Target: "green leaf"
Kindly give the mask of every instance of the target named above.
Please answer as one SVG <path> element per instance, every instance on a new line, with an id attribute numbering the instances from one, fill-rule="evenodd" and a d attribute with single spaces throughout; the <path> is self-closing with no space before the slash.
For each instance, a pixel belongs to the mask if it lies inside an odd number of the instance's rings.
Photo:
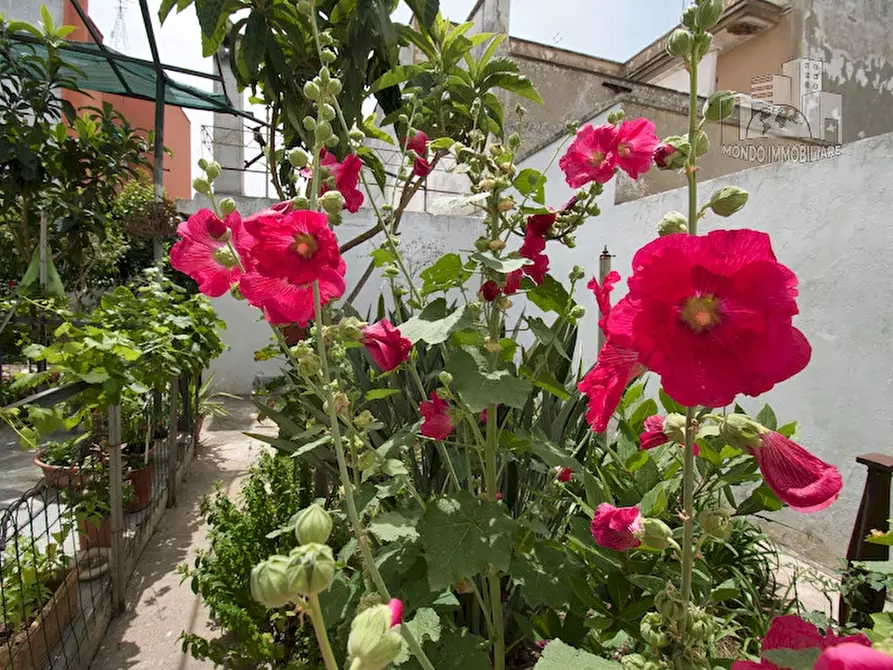
<path id="1" fill-rule="evenodd" d="M 764 483 L 763 483 L 744 501 L 739 505 L 735 511 L 735 515 L 740 516 L 753 514 L 762 511 L 777 511 L 782 509 L 783 505 L 774 492 Z"/>
<path id="2" fill-rule="evenodd" d="M 367 137 L 371 137 L 393 146 L 395 143 L 391 135 L 380 128 L 377 122 L 377 114 L 374 113 L 364 118 L 360 127 L 360 128 Z"/>
<path id="3" fill-rule="evenodd" d="M 453 213 L 455 210 L 464 208 L 475 204 L 487 199 L 491 195 L 488 191 L 469 195 L 450 196 L 436 199 L 429 205 L 429 212 L 434 215 L 444 215 Z"/>
<path id="4" fill-rule="evenodd" d="M 266 47 L 267 29 L 266 21 L 263 13 L 259 11 L 252 11 L 245 25 L 245 32 L 241 44 L 243 60 L 251 75 L 256 77 L 263 59 Z"/>
<path id="5" fill-rule="evenodd" d="M 498 87 L 510 91 L 540 104 L 543 104 L 543 100 L 529 78 L 523 75 L 510 72 L 502 72 L 489 76 L 485 79 L 484 86 L 488 88 Z"/>
<path id="6" fill-rule="evenodd" d="M 439 0 L 404 0 L 412 11 L 414 16 L 419 20 L 420 24 L 426 28 L 430 28 L 434 23 L 440 10 L 440 5 Z"/>
<path id="7" fill-rule="evenodd" d="M 414 638 L 421 644 L 423 644 L 428 641 L 437 642 L 441 639 L 442 628 L 440 618 L 436 611 L 430 608 L 425 607 L 418 609 L 413 619 L 402 624 L 410 630 Z M 393 661 L 394 665 L 399 666 L 408 661 L 410 657 L 408 645 L 404 644 L 403 648 L 397 658 Z"/>
<path id="8" fill-rule="evenodd" d="M 393 263 L 396 259 L 392 252 L 382 247 L 371 252 L 370 255 L 376 267 L 382 267 L 389 263 Z"/>
<path id="9" fill-rule="evenodd" d="M 568 451 L 552 441 L 538 435 L 531 435 L 526 442 L 526 448 L 549 468 L 565 467 L 569 467 L 578 472 L 583 472 L 584 468 L 581 465 Z"/>
<path id="10" fill-rule="evenodd" d="M 415 74 L 423 71 L 422 68 L 416 65 L 406 65 L 404 66 L 396 66 L 387 72 L 372 84 L 369 92 L 375 93 L 407 81 Z"/>
<path id="11" fill-rule="evenodd" d="M 542 205 L 545 201 L 545 186 L 547 179 L 542 173 L 532 168 L 525 168 L 518 174 L 512 185 L 524 196 L 528 196 L 536 202 Z"/>
<path id="12" fill-rule="evenodd" d="M 381 190 L 384 190 L 386 183 L 386 173 L 383 165 L 377 154 L 368 147 L 362 145 L 354 151 L 368 169 L 372 172 L 377 184 Z"/>
<path id="13" fill-rule="evenodd" d="M 556 639 L 548 643 L 544 650 L 540 659 L 535 666 L 534 670 L 622 670 L 623 666 L 616 662 L 598 657 L 584 651 L 576 649 Z"/>
<path id="14" fill-rule="evenodd" d="M 333 23 L 340 23 L 346 19 L 356 10 L 357 0 L 340 0 L 332 12 L 329 20 Z"/>
<path id="15" fill-rule="evenodd" d="M 562 315 L 567 309 L 570 297 L 563 285 L 557 281 L 550 275 L 546 275 L 542 284 L 536 286 L 527 292 L 527 296 L 537 307 L 546 312 L 555 312 Z"/>
<path id="16" fill-rule="evenodd" d="M 661 404 L 668 413 L 673 413 L 686 414 L 686 408 L 673 400 L 662 388 L 659 391 L 659 396 Z"/>
<path id="17" fill-rule="evenodd" d="M 452 138 L 448 137 L 442 137 L 429 142 L 428 146 L 432 151 L 447 150 L 451 149 L 455 142 Z"/>
<path id="18" fill-rule="evenodd" d="M 775 431 L 777 427 L 777 418 L 772 408 L 767 403 L 761 410 L 756 417 L 756 421 L 770 430 Z"/>
<path id="19" fill-rule="evenodd" d="M 506 370 L 499 370 L 492 372 L 482 371 L 473 357 L 465 351 L 457 351 L 449 359 L 446 368 L 454 377 L 454 386 L 462 400 L 474 412 L 480 411 L 492 404 L 502 404 L 510 407 L 523 408 L 527 401 L 531 388 L 530 382 L 512 375 Z"/>
<path id="20" fill-rule="evenodd" d="M 446 300 L 440 297 L 429 304 L 421 313 L 409 319 L 400 326 L 401 334 L 412 342 L 424 341 L 430 344 L 439 344 L 443 342 L 456 330 L 468 327 L 472 322 L 466 311 L 465 304 L 448 312 Z"/>
<path id="21" fill-rule="evenodd" d="M 478 252 L 471 254 L 470 259 L 486 267 L 501 273 L 506 274 L 522 268 L 532 262 L 528 259 L 524 258 L 498 258 L 494 256 L 493 252 Z"/>
<path id="22" fill-rule="evenodd" d="M 425 646 L 425 652 L 434 667 L 438 670 L 491 670 L 491 663 L 486 642 L 481 638 L 468 632 L 466 628 L 458 632 L 452 632 L 444 635 L 437 644 L 430 643 Z M 421 666 L 415 659 L 411 659 L 406 665 L 402 666 L 406 670 L 420 670 Z"/>
<path id="23" fill-rule="evenodd" d="M 529 367 L 522 365 L 519 370 L 524 377 L 532 382 L 535 386 L 544 390 L 563 401 L 567 401 L 571 396 L 562 384 L 556 380 L 549 370 L 545 369 L 540 371 L 535 378 L 534 373 Z"/>
<path id="24" fill-rule="evenodd" d="M 98 368 L 79 375 L 82 380 L 90 384 L 100 384 L 110 379 L 110 376 L 104 368 Z"/>
<path id="25" fill-rule="evenodd" d="M 455 253 L 447 253 L 432 265 L 421 272 L 420 276 L 423 281 L 422 294 L 427 295 L 439 291 L 443 291 L 462 284 L 467 277 L 463 269 L 462 261 L 459 255 Z"/>
<path id="26" fill-rule="evenodd" d="M 821 652 L 818 648 L 797 650 L 789 649 L 781 649 L 765 650 L 761 653 L 763 658 L 781 667 L 791 670 L 812 670 Z"/>
<path id="27" fill-rule="evenodd" d="M 226 33 L 227 19 L 232 10 L 232 5 L 226 0 L 195 0 L 195 7 L 202 34 L 203 56 L 208 57 L 213 56 L 219 48 Z"/>
<path id="28" fill-rule="evenodd" d="M 411 540 L 418 538 L 418 533 L 416 529 L 409 520 L 396 512 L 387 512 L 377 516 L 369 523 L 368 528 L 371 533 L 381 541 L 387 543 L 396 541 L 403 538 Z"/>
<path id="29" fill-rule="evenodd" d="M 400 389 L 373 389 L 366 392 L 365 399 L 368 401 L 378 400 L 403 393 Z"/>
<path id="30" fill-rule="evenodd" d="M 513 583 L 521 587 L 521 593 L 527 603 L 532 607 L 546 606 L 565 610 L 569 608 L 575 600 L 570 581 L 574 575 L 582 576 L 582 570 L 571 554 L 561 546 L 542 542 L 535 545 L 533 551 L 526 555 L 515 555 L 512 560 L 510 573 Z"/>
<path id="31" fill-rule="evenodd" d="M 720 602 L 739 596 L 740 590 L 734 580 L 730 578 L 710 591 L 710 599 L 716 602 Z"/>
<path id="32" fill-rule="evenodd" d="M 417 528 L 423 545 L 428 568 L 428 582 L 433 591 L 451 586 L 463 579 L 473 577 L 486 571 L 491 564 L 499 571 L 506 572 L 510 564 L 512 539 L 517 526 L 516 522 L 505 514 L 505 507 L 495 502 L 483 502 L 467 492 L 463 491 L 451 496 L 438 497 L 431 501 L 425 514 Z"/>

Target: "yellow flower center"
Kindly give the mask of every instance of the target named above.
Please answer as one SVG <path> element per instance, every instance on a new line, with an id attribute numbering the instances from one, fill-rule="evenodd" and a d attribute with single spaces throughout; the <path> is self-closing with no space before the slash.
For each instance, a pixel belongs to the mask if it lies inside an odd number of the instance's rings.
<path id="1" fill-rule="evenodd" d="M 722 320 L 722 316 L 719 310 L 720 302 L 717 298 L 711 295 L 704 295 L 702 296 L 695 296 L 687 299 L 682 307 L 681 316 L 682 320 L 696 333 L 711 329 L 719 324 Z"/>
<path id="2" fill-rule="evenodd" d="M 304 233 L 295 235 L 295 241 L 293 247 L 294 251 L 303 258 L 308 259 L 312 258 L 318 249 L 318 245 L 314 237 L 309 234 Z"/>
<path id="3" fill-rule="evenodd" d="M 628 144 L 624 143 L 618 146 L 617 153 L 620 158 L 626 158 L 631 154 L 631 148 Z"/>
<path id="4" fill-rule="evenodd" d="M 597 151 L 592 154 L 590 159 L 590 163 L 595 167 L 600 167 L 604 161 L 606 157 L 604 153 Z"/>

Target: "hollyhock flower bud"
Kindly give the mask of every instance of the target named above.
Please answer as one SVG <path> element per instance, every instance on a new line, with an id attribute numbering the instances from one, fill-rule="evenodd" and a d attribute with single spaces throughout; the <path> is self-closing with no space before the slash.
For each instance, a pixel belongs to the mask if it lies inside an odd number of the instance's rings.
<path id="1" fill-rule="evenodd" d="M 747 203 L 749 196 L 748 192 L 734 186 L 725 186 L 715 192 L 711 198 L 709 205 L 713 212 L 722 217 L 727 217 L 732 215 L 742 209 Z"/>
<path id="2" fill-rule="evenodd" d="M 515 208 L 515 201 L 511 198 L 505 198 L 500 200 L 497 206 L 498 211 L 503 213 L 511 211 Z"/>
<path id="3" fill-rule="evenodd" d="M 342 392 L 334 393 L 332 400 L 334 411 L 338 414 L 343 414 L 349 409 L 350 403 L 348 396 Z"/>
<path id="4" fill-rule="evenodd" d="M 730 514 L 727 510 L 717 509 L 704 509 L 699 515 L 698 521 L 702 531 L 711 537 L 720 540 L 728 540 L 731 535 L 732 529 L 731 518 Z"/>
<path id="5" fill-rule="evenodd" d="M 703 31 L 709 30 L 718 22 L 724 11 L 722 0 L 704 0 L 698 6 L 695 21 L 698 28 Z"/>
<path id="6" fill-rule="evenodd" d="M 338 337 L 345 341 L 361 341 L 363 338 L 363 333 L 368 324 L 356 317 L 345 317 L 337 324 Z"/>
<path id="7" fill-rule="evenodd" d="M 702 32 L 695 35 L 692 50 L 692 60 L 695 62 L 700 62 L 709 51 L 712 45 L 713 39 L 712 34 Z"/>
<path id="8" fill-rule="evenodd" d="M 452 382 L 454 378 L 452 374 L 444 370 L 439 373 L 438 376 L 439 381 L 446 387 L 449 387 Z"/>
<path id="9" fill-rule="evenodd" d="M 212 182 L 214 180 L 219 176 L 221 172 L 221 168 L 220 164 L 215 161 L 210 162 L 205 170 L 208 180 Z"/>
<path id="10" fill-rule="evenodd" d="M 500 239 L 492 240 L 488 243 L 489 250 L 496 251 L 500 251 L 506 247 L 506 243 Z"/>
<path id="11" fill-rule="evenodd" d="M 497 308 L 503 311 L 510 309 L 514 303 L 507 297 L 503 295 L 496 303 Z"/>
<path id="12" fill-rule="evenodd" d="M 642 523 L 642 517 L 638 507 L 618 508 L 608 503 L 601 503 L 596 510 L 591 525 L 591 532 L 595 541 L 599 546 L 617 551 L 624 551 L 641 546 L 641 541 L 638 536 Z"/>
<path id="13" fill-rule="evenodd" d="M 287 570 L 293 592 L 305 596 L 315 595 L 328 589 L 332 582 L 336 570 L 336 566 L 331 548 L 324 544 L 310 543 L 295 548 L 289 553 Z"/>
<path id="14" fill-rule="evenodd" d="M 560 467 L 560 466 L 556 468 L 556 480 L 561 483 L 567 483 L 572 480 L 573 472 L 572 468 L 568 467 Z"/>
<path id="15" fill-rule="evenodd" d="M 374 423 L 375 421 L 374 415 L 368 410 L 363 410 L 354 420 L 354 424 L 358 429 L 364 430 Z"/>
<path id="16" fill-rule="evenodd" d="M 657 227 L 658 235 L 662 237 L 667 235 L 679 233 L 688 233 L 688 219 L 681 213 L 677 211 L 672 211 L 664 215 Z"/>
<path id="17" fill-rule="evenodd" d="M 494 188 L 496 184 L 495 180 L 491 178 L 488 178 L 481 181 L 478 185 L 481 191 L 490 191 Z"/>
<path id="18" fill-rule="evenodd" d="M 207 179 L 198 177 L 193 180 L 192 185 L 195 191 L 201 194 L 208 194 L 210 191 L 210 184 Z"/>
<path id="19" fill-rule="evenodd" d="M 640 623 L 640 632 L 644 641 L 650 646 L 655 647 L 665 647 L 669 642 L 669 637 L 664 626 L 664 619 L 659 613 L 653 612 L 645 614 Z"/>
<path id="20" fill-rule="evenodd" d="M 313 543 L 324 545 L 330 536 L 333 526 L 332 518 L 324 508 L 316 503 L 300 511 L 295 528 L 295 534 L 301 545 Z"/>
<path id="21" fill-rule="evenodd" d="M 728 117 L 734 112 L 735 104 L 735 99 L 734 94 L 730 91 L 719 91 L 712 94 L 705 103 L 702 112 L 704 117 L 709 121 L 721 121 Z"/>
<path id="22" fill-rule="evenodd" d="M 221 213 L 225 216 L 231 214 L 236 211 L 237 206 L 235 200 L 230 197 L 224 197 L 219 202 L 219 206 Z"/>
<path id="23" fill-rule="evenodd" d="M 232 250 L 227 247 L 219 247 L 212 252 L 212 257 L 215 262 L 224 268 L 231 269 L 237 266 L 238 261 Z"/>
<path id="24" fill-rule="evenodd" d="M 504 154 L 505 151 L 503 146 L 499 143 L 495 143 L 489 146 L 489 151 L 493 157 L 498 157 Z"/>
<path id="25" fill-rule="evenodd" d="M 309 165 L 311 160 L 309 154 L 301 148 L 295 148 L 288 153 L 288 159 L 291 165 L 296 169 L 302 169 Z"/>
<path id="26" fill-rule="evenodd" d="M 688 604 L 681 597 L 675 586 L 669 584 L 665 590 L 657 594 L 654 601 L 656 609 L 666 621 L 672 624 L 681 621 L 686 615 Z"/>
<path id="27" fill-rule="evenodd" d="M 325 211 L 330 214 L 339 214 L 344 207 L 345 202 L 344 198 L 340 192 L 335 190 L 325 192 L 320 198 L 320 203 Z"/>
<path id="28" fill-rule="evenodd" d="M 302 124 L 305 130 L 310 131 L 315 130 L 316 126 L 316 120 L 312 116 L 308 115 L 302 119 Z"/>
<path id="29" fill-rule="evenodd" d="M 385 318 L 380 321 L 367 327 L 363 331 L 363 344 L 381 371 L 386 372 L 394 369 L 404 362 L 409 358 L 412 345 L 411 341 L 401 335 L 400 330 L 396 328 Z"/>
<path id="30" fill-rule="evenodd" d="M 695 640 L 703 640 L 708 639 L 715 625 L 713 618 L 710 614 L 703 609 L 695 606 L 689 608 L 689 615 L 687 618 L 686 632 Z"/>
<path id="31" fill-rule="evenodd" d="M 644 431 L 640 436 L 640 448 L 648 450 L 671 442 L 683 443 L 685 438 L 684 434 L 685 428 L 685 416 L 671 412 L 666 418 L 656 415 L 646 418 L 644 425 Z M 699 450 L 695 444 L 695 454 Z"/>
<path id="32" fill-rule="evenodd" d="M 574 265 L 571 270 L 569 274 L 569 279 L 573 282 L 581 280 L 585 275 L 585 269 L 578 265 Z"/>
<path id="33" fill-rule="evenodd" d="M 684 167 L 691 151 L 691 145 L 687 137 L 677 136 L 668 136 L 655 150 L 655 162 L 660 169 L 671 170 L 680 169 Z"/>
<path id="34" fill-rule="evenodd" d="M 364 141 L 366 137 L 365 133 L 361 129 L 354 125 L 348 133 L 348 137 L 355 142 L 359 143 Z"/>
<path id="35" fill-rule="evenodd" d="M 292 199 L 292 205 L 294 210 L 308 210 L 310 207 L 310 200 L 302 196 L 298 196 Z"/>
<path id="36" fill-rule="evenodd" d="M 690 31 L 682 28 L 678 28 L 668 37 L 667 50 L 670 55 L 679 58 L 688 59 L 691 54 L 694 41 L 694 37 Z"/>
<path id="37" fill-rule="evenodd" d="M 697 29 L 697 5 L 691 5 L 686 7 L 682 14 L 680 23 L 684 26 L 692 30 Z"/>
<path id="38" fill-rule="evenodd" d="M 579 319 L 585 316 L 586 310 L 583 306 L 579 305 L 575 305 L 569 312 L 569 318 L 574 319 Z"/>
<path id="39" fill-rule="evenodd" d="M 348 641 L 348 653 L 350 660 L 350 670 L 381 670 L 393 662 L 402 649 L 402 636 L 394 629 L 400 622 L 402 614 L 402 603 L 394 598 L 388 605 L 378 605 L 365 610 L 358 615 L 351 624 L 351 630 Z"/>
<path id="40" fill-rule="evenodd" d="M 204 171 L 205 170 L 206 170 L 209 164 L 207 160 L 204 158 L 200 158 L 197 163 L 199 168 Z"/>
<path id="41" fill-rule="evenodd" d="M 639 536 L 645 546 L 662 551 L 671 546 L 678 546 L 673 537 L 673 533 L 669 526 L 661 520 L 654 518 L 646 518 L 642 520 L 642 527 Z"/>
<path id="42" fill-rule="evenodd" d="M 489 302 L 493 302 L 502 293 L 495 281 L 489 280 L 482 285 L 479 294 L 484 301 Z"/>
<path id="43" fill-rule="evenodd" d="M 655 149 L 654 158 L 655 165 L 661 170 L 665 170 L 669 169 L 669 161 L 672 156 L 677 153 L 677 149 L 673 146 L 666 143 L 662 143 Z"/>
<path id="44" fill-rule="evenodd" d="M 283 607 L 294 600 L 296 594 L 291 589 L 288 568 L 289 558 L 279 555 L 275 555 L 253 567 L 250 574 L 250 590 L 253 599 L 267 607 L 273 609 Z"/>
<path id="45" fill-rule="evenodd" d="M 734 413 L 726 416 L 720 425 L 720 436 L 731 446 L 743 450 L 759 447 L 761 433 L 768 430 L 747 415 Z"/>

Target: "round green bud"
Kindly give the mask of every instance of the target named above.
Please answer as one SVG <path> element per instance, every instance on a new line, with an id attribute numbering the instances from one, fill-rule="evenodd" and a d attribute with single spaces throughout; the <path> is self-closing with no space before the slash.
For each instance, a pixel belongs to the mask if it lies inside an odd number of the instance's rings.
<path id="1" fill-rule="evenodd" d="M 319 41 L 321 45 L 325 46 L 329 46 L 333 44 L 334 40 L 331 34 L 327 31 L 319 33 Z"/>
<path id="2" fill-rule="evenodd" d="M 585 269 L 578 265 L 574 265 L 569 273 L 569 277 L 570 281 L 575 282 L 581 280 L 585 275 Z"/>
<path id="3" fill-rule="evenodd" d="M 327 85 L 331 79 L 331 74 L 329 68 L 323 65 L 320 70 L 318 75 L 321 83 L 324 85 Z"/>
<path id="4" fill-rule="evenodd" d="M 705 509 L 699 514 L 698 521 L 703 532 L 714 539 L 723 540 L 728 540 L 731 535 L 732 530 L 732 526 L 730 514 L 727 510 L 719 509 Z"/>
<path id="5" fill-rule="evenodd" d="M 710 29 L 718 22 L 722 15 L 724 10 L 722 0 L 704 0 L 698 5 L 695 20 L 696 24 L 699 29 L 705 31 Z"/>
<path id="6" fill-rule="evenodd" d="M 640 622 L 640 632 L 644 641 L 650 646 L 659 648 L 666 646 L 669 642 L 669 637 L 664 627 L 664 621 L 662 616 L 655 612 L 649 612 L 644 616 Z"/>
<path id="7" fill-rule="evenodd" d="M 698 132 L 695 143 L 695 151 L 697 157 L 701 157 L 709 152 L 710 145 L 709 138 L 705 132 L 702 130 Z"/>
<path id="8" fill-rule="evenodd" d="M 207 160 L 204 158 L 200 158 L 198 161 L 198 166 L 202 171 L 206 170 L 209 164 Z"/>
<path id="9" fill-rule="evenodd" d="M 320 54 L 320 58 L 322 62 L 328 65 L 334 62 L 337 57 L 334 51 L 327 49 L 323 49 Z"/>
<path id="10" fill-rule="evenodd" d="M 724 120 L 734 112 L 735 106 L 735 95 L 730 91 L 719 91 L 712 94 L 705 103 L 702 110 L 702 114 L 707 120 L 716 122 Z"/>
<path id="11" fill-rule="evenodd" d="M 362 430 L 367 428 L 375 422 L 374 415 L 368 410 L 364 410 L 354 419 L 354 423 L 356 427 Z"/>
<path id="12" fill-rule="evenodd" d="M 349 670 L 381 670 L 394 661 L 403 647 L 402 636 L 392 627 L 392 612 L 388 605 L 376 605 L 361 612 L 352 623 L 347 647 L 350 663 Z"/>
<path id="13" fill-rule="evenodd" d="M 678 58 L 688 59 L 691 55 L 694 42 L 694 37 L 691 32 L 683 28 L 678 28 L 669 37 L 667 43 L 667 52 L 672 56 Z"/>
<path id="14" fill-rule="evenodd" d="M 332 126 L 327 120 L 320 120 L 317 124 L 314 132 L 317 141 L 324 142 L 332 136 Z"/>
<path id="15" fill-rule="evenodd" d="M 285 556 L 275 555 L 253 567 L 250 574 L 250 591 L 253 599 L 267 607 L 273 609 L 284 607 L 294 600 L 295 595 L 291 588 L 288 570 L 289 559 Z"/>
<path id="16" fill-rule="evenodd" d="M 320 115 L 323 119 L 327 121 L 331 121 L 335 119 L 336 115 L 336 111 L 333 106 L 325 102 L 320 108 Z"/>
<path id="17" fill-rule="evenodd" d="M 712 197 L 709 205 L 712 211 L 718 215 L 724 217 L 730 216 L 742 209 L 747 203 L 749 197 L 748 192 L 734 186 L 725 186 L 714 193 Z"/>
<path id="18" fill-rule="evenodd" d="M 308 115 L 302 119 L 302 124 L 305 130 L 309 131 L 313 131 L 316 127 L 316 120 L 312 116 Z"/>
<path id="19" fill-rule="evenodd" d="M 396 278 L 400 273 L 399 269 L 393 264 L 389 263 L 383 267 L 382 273 L 385 277 L 392 278 Z"/>
<path id="20" fill-rule="evenodd" d="M 489 248 L 490 240 L 485 237 L 480 237 L 475 241 L 475 246 L 478 251 L 487 251 Z"/>
<path id="21" fill-rule="evenodd" d="M 675 587 L 670 583 L 666 589 L 655 596 L 655 606 L 657 610 L 666 621 L 671 624 L 677 623 L 685 617 L 688 604 L 683 600 Z"/>
<path id="22" fill-rule="evenodd" d="M 221 169 L 220 164 L 215 161 L 211 161 L 205 170 L 207 176 L 209 181 L 213 181 L 215 179 L 220 175 Z"/>
<path id="23" fill-rule="evenodd" d="M 508 143 L 509 147 L 512 151 L 516 151 L 521 146 L 522 140 L 521 136 L 517 132 L 513 132 L 508 139 Z"/>
<path id="24" fill-rule="evenodd" d="M 295 148 L 288 153 L 288 159 L 291 165 L 296 169 L 301 169 L 310 164 L 310 157 L 307 152 L 300 148 Z"/>
<path id="25" fill-rule="evenodd" d="M 565 238 L 565 244 L 568 248 L 572 249 L 576 247 L 576 239 L 574 236 L 568 235 Z"/>
<path id="26" fill-rule="evenodd" d="M 348 133 L 348 137 L 355 142 L 363 142 L 366 137 L 365 133 L 355 125 L 354 125 Z"/>
<path id="27" fill-rule="evenodd" d="M 297 5 L 298 11 L 303 14 L 308 15 L 312 13 L 313 9 L 313 3 L 309 0 L 300 0 Z"/>
<path id="28" fill-rule="evenodd" d="M 703 58 L 710 50 L 714 38 L 708 33 L 700 33 L 695 35 L 692 48 L 692 58 L 694 62 L 700 62 Z"/>
<path id="29" fill-rule="evenodd" d="M 335 214 L 339 213 L 343 210 L 345 201 L 344 198 L 340 192 L 335 190 L 328 191 L 320 197 L 320 203 L 325 211 L 330 214 Z"/>
<path id="30" fill-rule="evenodd" d="M 655 518 L 644 518 L 641 525 L 640 538 L 647 547 L 661 551 L 677 544 L 673 538 L 673 533 L 667 524 L 660 520 Z"/>
<path id="31" fill-rule="evenodd" d="M 309 209 L 310 205 L 310 201 L 306 198 L 301 196 L 296 196 L 298 197 L 293 198 L 292 202 L 294 209 L 299 210 L 305 210 Z"/>
<path id="32" fill-rule="evenodd" d="M 324 545 L 330 536 L 333 526 L 332 518 L 324 508 L 316 503 L 300 511 L 295 528 L 295 533 L 299 543 L 303 545 L 313 543 Z"/>
<path id="33" fill-rule="evenodd" d="M 320 93 L 319 87 L 312 80 L 308 80 L 303 87 L 303 92 L 305 96 L 309 99 L 315 101 L 319 99 Z"/>
<path id="34" fill-rule="evenodd" d="M 452 382 L 454 378 L 452 374 L 444 370 L 439 373 L 438 378 L 439 380 L 444 386 L 449 387 Z"/>
<path id="35" fill-rule="evenodd" d="M 569 315 L 571 319 L 579 319 L 585 316 L 586 310 L 583 306 L 579 305 L 575 305 L 570 311 Z"/>
<path id="36" fill-rule="evenodd" d="M 339 136 L 332 134 L 324 141 L 325 146 L 329 148 L 334 148 L 338 146 L 340 142 Z"/>
<path id="37" fill-rule="evenodd" d="M 672 211 L 664 215 L 657 227 L 658 235 L 662 237 L 668 235 L 678 233 L 684 233 L 688 231 L 688 220 L 683 214 L 677 211 Z"/>
<path id="38" fill-rule="evenodd" d="M 224 215 L 230 214 L 236 211 L 237 206 L 235 200 L 230 197 L 223 197 L 219 202 L 219 207 L 221 211 Z"/>
<path id="39" fill-rule="evenodd" d="M 192 184 L 195 191 L 202 194 L 208 194 L 210 191 L 210 184 L 207 179 L 199 177 L 193 180 Z"/>
<path id="40" fill-rule="evenodd" d="M 336 566 L 331 548 L 326 545 L 315 543 L 308 543 L 291 550 L 288 559 L 287 572 L 290 580 L 289 584 L 293 592 L 305 596 L 315 595 L 328 589 L 332 582 L 336 571 Z"/>
<path id="41" fill-rule="evenodd" d="M 621 109 L 609 113 L 608 118 L 608 123 L 613 125 L 617 125 L 625 119 L 625 112 Z"/>
<path id="42" fill-rule="evenodd" d="M 692 30 L 697 29 L 697 6 L 691 5 L 684 10 L 681 17 L 681 24 L 686 27 Z"/>

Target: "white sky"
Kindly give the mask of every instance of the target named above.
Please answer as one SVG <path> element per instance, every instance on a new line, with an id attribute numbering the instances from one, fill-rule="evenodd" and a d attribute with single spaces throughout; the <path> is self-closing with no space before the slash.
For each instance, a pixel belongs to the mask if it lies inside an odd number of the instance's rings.
<path id="1" fill-rule="evenodd" d="M 514 36 L 614 60 L 624 61 L 675 25 L 687 0 L 511 0 L 510 33 Z M 193 7 L 178 15 L 173 10 L 162 27 L 158 25 L 157 10 L 161 0 L 149 0 L 162 62 L 210 73 L 212 69 L 211 60 L 202 57 L 199 29 Z M 150 50 L 136 0 L 90 0 L 89 13 L 104 35 L 106 43 L 135 57 L 150 58 Z M 185 110 L 192 123 L 192 164 L 202 155 L 201 127 L 212 123 L 212 115 L 208 112 Z M 441 13 L 455 21 L 463 21 L 476 0 L 441 0 Z M 118 4 L 122 4 L 127 45 L 126 50 L 119 45 L 120 31 L 112 38 L 118 15 Z M 253 195 L 263 195 L 264 180 L 246 175 L 246 190 Z M 177 79 L 198 87 L 210 89 L 210 83 L 174 74 Z M 396 17 L 405 21 L 410 12 L 402 4 Z M 175 153 L 178 147 L 170 147 Z"/>

